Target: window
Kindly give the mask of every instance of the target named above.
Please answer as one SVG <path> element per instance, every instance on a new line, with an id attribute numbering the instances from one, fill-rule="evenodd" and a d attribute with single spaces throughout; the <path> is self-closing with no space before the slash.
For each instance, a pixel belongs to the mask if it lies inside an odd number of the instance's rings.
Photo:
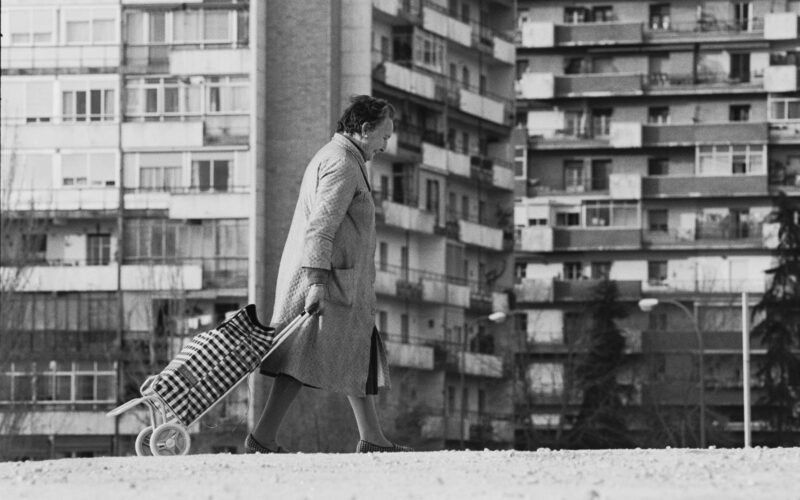
<path id="1" fill-rule="evenodd" d="M 583 279 L 582 263 L 578 262 L 564 262 L 563 265 L 563 270 L 564 280 L 576 280 Z"/>
<path id="2" fill-rule="evenodd" d="M 116 367 L 115 363 L 86 361 L 74 362 L 55 361 L 46 362 L 11 362 L 0 373 L 0 401 L 61 403 L 96 402 L 111 403 L 116 402 Z"/>
<path id="3" fill-rule="evenodd" d="M 62 186 L 115 186 L 117 170 L 116 163 L 116 155 L 112 153 L 70 153 L 62 155 Z"/>
<path id="4" fill-rule="evenodd" d="M 464 131 L 462 131 L 461 135 L 461 139 L 462 153 L 465 154 L 470 154 L 470 137 L 468 132 Z"/>
<path id="5" fill-rule="evenodd" d="M 521 79 L 522 77 L 528 70 L 530 62 L 526 59 L 518 59 L 516 62 L 516 74 L 517 80 Z"/>
<path id="6" fill-rule="evenodd" d="M 601 137 L 608 136 L 610 132 L 610 126 L 612 113 L 612 109 L 594 109 L 592 112 L 592 132 L 595 137 Z"/>
<path id="7" fill-rule="evenodd" d="M 670 112 L 669 107 L 649 107 L 648 110 L 648 124 L 668 124 L 670 121 Z"/>
<path id="8" fill-rule="evenodd" d="M 614 227 L 639 227 L 639 207 L 637 202 L 633 201 L 585 201 L 586 225 L 589 227 L 603 227 L 607 226 Z"/>
<path id="9" fill-rule="evenodd" d="M 766 152 L 763 145 L 719 145 L 717 146 L 699 146 L 697 150 L 697 175 L 704 176 L 726 176 L 732 173 L 739 174 L 766 174 Z"/>
<path id="10" fill-rule="evenodd" d="M 426 31 L 414 29 L 413 50 L 414 63 L 427 69 L 440 73 L 444 73 L 445 51 L 445 43 L 444 39 Z"/>
<path id="11" fill-rule="evenodd" d="M 470 5 L 465 2 L 461 4 L 461 18 L 462 22 L 469 24 L 471 22 L 471 18 Z"/>
<path id="12" fill-rule="evenodd" d="M 665 209 L 657 209 L 655 210 L 648 210 L 648 214 L 649 230 L 656 232 L 668 232 L 668 211 Z"/>
<path id="13" fill-rule="evenodd" d="M 468 67 L 463 65 L 462 70 L 462 88 L 467 89 L 469 89 L 470 85 L 470 71 Z"/>
<path id="14" fill-rule="evenodd" d="M 750 53 L 730 53 L 730 71 L 729 78 L 732 80 L 744 83 L 749 82 L 751 77 L 750 70 Z"/>
<path id="15" fill-rule="evenodd" d="M 69 44 L 113 44 L 117 38 L 116 29 L 117 22 L 116 18 L 117 14 L 114 9 L 102 8 L 76 8 L 62 10 L 62 16 L 64 24 L 64 43 Z"/>
<path id="16" fill-rule="evenodd" d="M 110 246 L 111 238 L 110 234 L 89 234 L 87 237 L 87 265 L 108 265 L 110 261 Z"/>
<path id="17" fill-rule="evenodd" d="M 514 146 L 514 167 L 515 177 L 519 179 L 523 179 L 527 178 L 527 146 Z"/>
<path id="18" fill-rule="evenodd" d="M 47 248 L 47 233 L 27 233 L 22 235 L 22 239 L 21 258 L 28 262 L 43 262 L 46 260 Z"/>
<path id="19" fill-rule="evenodd" d="M 405 344 L 409 343 L 409 316 L 405 313 L 401 313 L 401 332 L 400 330 L 401 337 L 401 342 Z"/>
<path id="20" fill-rule="evenodd" d="M 479 389 L 478 394 L 478 413 L 482 415 L 485 411 L 486 405 L 486 395 L 485 390 L 481 389 Z"/>
<path id="21" fill-rule="evenodd" d="M 653 30 L 669 30 L 671 21 L 670 8 L 670 4 L 650 4 L 649 21 L 649 27 Z"/>
<path id="22" fill-rule="evenodd" d="M 592 190 L 598 190 L 603 191 L 609 189 L 609 177 L 611 170 L 611 160 L 592 160 L 591 165 L 591 186 Z"/>
<path id="23" fill-rule="evenodd" d="M 564 66 L 564 74 L 568 75 L 585 74 L 592 72 L 592 64 L 590 59 L 585 57 L 570 57 L 565 59 Z"/>
<path id="24" fill-rule="evenodd" d="M 591 16 L 593 22 L 610 22 L 615 20 L 612 6 L 593 6 Z"/>
<path id="25" fill-rule="evenodd" d="M 378 313 L 378 327 L 380 332 L 386 334 L 388 327 L 388 315 L 387 311 L 380 310 Z"/>
<path id="26" fill-rule="evenodd" d="M 564 183 L 566 191 L 571 192 L 583 192 L 586 185 L 584 175 L 585 175 L 584 162 L 583 160 L 564 160 Z"/>
<path id="27" fill-rule="evenodd" d="M 518 281 L 519 280 L 526 278 L 527 274 L 527 264 L 525 263 L 515 263 L 515 269 L 514 267 L 515 277 Z"/>
<path id="28" fill-rule="evenodd" d="M 584 7 L 565 7 L 564 12 L 564 24 L 573 24 L 589 22 L 589 10 Z"/>
<path id="29" fill-rule="evenodd" d="M 729 108 L 729 121 L 734 122 L 745 122 L 749 121 L 751 105 L 731 105 Z"/>
<path id="30" fill-rule="evenodd" d="M 485 95 L 487 91 L 487 77 L 484 73 L 479 76 L 479 92 L 481 95 Z"/>
<path id="31" fill-rule="evenodd" d="M 582 111 L 568 111 L 570 110 L 564 112 L 565 120 L 565 128 L 564 133 L 569 136 L 576 137 L 584 137 L 587 135 L 586 114 Z"/>
<path id="32" fill-rule="evenodd" d="M 388 271 L 388 246 L 387 242 L 382 241 L 379 245 L 379 271 Z"/>
<path id="33" fill-rule="evenodd" d="M 461 218 L 464 220 L 469 220 L 470 216 L 470 201 L 468 196 L 462 194 L 461 201 Z"/>
<path id="34" fill-rule="evenodd" d="M 664 284 L 667 279 L 667 261 L 648 261 L 648 283 L 652 285 L 660 285 Z"/>
<path id="35" fill-rule="evenodd" d="M 53 35 L 54 31 L 55 10 L 48 8 L 46 9 L 19 9 L 9 10 L 3 14 L 9 19 L 8 25 L 9 33 L 9 43 L 12 45 L 46 45 L 54 43 Z"/>
<path id="36" fill-rule="evenodd" d="M 216 77 L 183 79 L 175 77 L 163 78 L 132 78 L 126 82 L 126 115 L 134 119 L 177 119 L 182 116 L 210 114 L 243 114 L 248 112 L 248 83 L 246 78 L 234 77 Z"/>
<path id="37" fill-rule="evenodd" d="M 62 120 L 67 121 L 106 121 L 114 119 L 115 97 L 114 89 L 94 89 L 92 90 L 71 90 L 62 92 Z"/>
<path id="38" fill-rule="evenodd" d="M 611 273 L 611 262 L 591 262 L 591 278 L 595 280 L 606 280 L 610 279 Z"/>
<path id="39" fill-rule="evenodd" d="M 669 175 L 669 158 L 649 158 L 648 161 L 648 176 L 662 176 Z"/>
<path id="40" fill-rule="evenodd" d="M 775 98 L 769 97 L 769 121 L 789 121 L 800 120 L 800 98 L 791 97 L 793 98 Z"/>
<path id="41" fill-rule="evenodd" d="M 751 31 L 753 28 L 753 9 L 752 2 L 746 1 L 744 2 L 740 1 L 732 2 L 733 13 L 733 17 L 736 29 L 744 31 Z"/>
<path id="42" fill-rule="evenodd" d="M 461 412 L 465 412 L 469 411 L 469 388 L 467 387 L 463 387 L 461 395 Z"/>
<path id="43" fill-rule="evenodd" d="M 227 160 L 201 160 L 192 162 L 191 183 L 191 187 L 199 191 L 228 191 L 230 184 L 230 175 L 229 168 L 230 162 Z"/>
<path id="44" fill-rule="evenodd" d="M 560 227 L 571 226 L 580 226 L 580 213 L 574 212 L 557 212 L 556 215 L 556 226 Z"/>

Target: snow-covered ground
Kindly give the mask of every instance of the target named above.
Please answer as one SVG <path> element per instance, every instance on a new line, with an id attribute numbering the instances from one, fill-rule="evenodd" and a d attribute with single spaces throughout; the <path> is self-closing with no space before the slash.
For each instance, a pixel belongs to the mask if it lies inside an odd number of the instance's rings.
<path id="1" fill-rule="evenodd" d="M 42 462 L 0 463 L 0 496 L 3 500 L 30 499 L 101 499 L 105 500 L 144 499 L 306 499 L 469 498 L 484 499 L 527 498 L 540 500 L 575 499 L 583 500 L 602 499 L 727 499 L 800 500 L 800 448 L 770 449 L 759 448 L 744 450 L 684 450 L 533 451 L 440 452 L 391 454 L 197 455 L 178 457 L 68 459 Z"/>

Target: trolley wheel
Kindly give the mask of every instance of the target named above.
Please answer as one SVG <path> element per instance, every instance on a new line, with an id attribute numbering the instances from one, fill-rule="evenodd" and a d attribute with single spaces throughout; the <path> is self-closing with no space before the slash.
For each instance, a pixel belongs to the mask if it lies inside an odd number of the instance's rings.
<path id="1" fill-rule="evenodd" d="M 184 455 L 188 453 L 191 442 L 190 436 L 186 428 L 179 424 L 173 423 L 165 423 L 155 428 L 150 439 L 150 449 L 155 456 L 167 456 Z"/>
<path id="2" fill-rule="evenodd" d="M 153 432 L 153 426 L 148 426 L 140 431 L 135 441 L 135 449 L 137 456 L 152 456 L 153 454 L 150 447 L 150 444 Z"/>

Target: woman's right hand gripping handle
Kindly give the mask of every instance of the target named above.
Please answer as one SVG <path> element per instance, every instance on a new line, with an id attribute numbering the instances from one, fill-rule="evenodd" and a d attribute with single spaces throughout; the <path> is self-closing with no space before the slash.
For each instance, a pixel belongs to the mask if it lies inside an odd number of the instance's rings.
<path id="1" fill-rule="evenodd" d="M 324 308 L 326 289 L 324 284 L 311 284 L 307 292 L 305 304 L 305 311 L 310 314 L 322 315 Z"/>

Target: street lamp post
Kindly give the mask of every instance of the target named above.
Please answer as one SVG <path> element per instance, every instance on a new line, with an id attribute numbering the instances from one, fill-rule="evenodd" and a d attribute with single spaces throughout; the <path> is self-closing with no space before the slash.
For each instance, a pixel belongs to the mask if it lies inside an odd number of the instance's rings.
<path id="1" fill-rule="evenodd" d="M 666 299 L 645 298 L 640 300 L 638 304 L 641 310 L 645 312 L 651 311 L 660 303 L 669 303 L 679 308 L 685 313 L 692 323 L 696 336 L 698 348 L 699 392 L 700 447 L 705 449 L 706 445 L 705 420 L 705 385 L 704 362 L 704 345 L 697 318 L 686 306 L 676 300 Z"/>
<path id="2" fill-rule="evenodd" d="M 473 320 L 465 325 L 461 336 L 462 344 L 459 359 L 459 385 L 461 406 L 460 415 L 460 448 L 465 449 L 465 438 L 466 408 L 464 396 L 465 392 L 465 380 L 467 341 L 469 328 L 484 321 L 489 321 L 493 323 L 500 323 L 504 322 L 507 316 L 505 312 L 497 311 L 488 315 L 482 316 Z"/>

